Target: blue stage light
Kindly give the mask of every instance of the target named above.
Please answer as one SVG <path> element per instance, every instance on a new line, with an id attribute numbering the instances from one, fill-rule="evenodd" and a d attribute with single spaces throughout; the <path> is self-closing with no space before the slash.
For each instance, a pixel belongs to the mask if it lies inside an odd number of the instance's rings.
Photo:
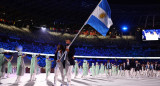
<path id="1" fill-rule="evenodd" d="M 123 31 L 127 31 L 128 27 L 127 26 L 123 26 L 122 29 Z"/>

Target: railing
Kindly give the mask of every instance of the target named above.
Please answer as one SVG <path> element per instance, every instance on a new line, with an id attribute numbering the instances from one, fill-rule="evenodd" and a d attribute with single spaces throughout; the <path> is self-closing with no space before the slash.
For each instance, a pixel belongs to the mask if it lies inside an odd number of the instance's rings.
<path id="1" fill-rule="evenodd" d="M 78 58 L 95 58 L 99 59 L 103 58 L 108 59 L 133 59 L 131 58 L 138 59 L 160 59 L 160 57 L 116 57 L 102 56 L 80 56 L 76 55 L 73 57 Z M 25 54 L 31 54 L 29 55 L 36 54 L 38 55 L 39 54 L 43 56 L 47 56 L 45 55 L 51 56 L 55 56 L 55 54 L 48 54 L 40 53 L 26 52 L 21 52 Z M 5 52 L 7 52 L 14 53 L 18 51 L 10 50 L 5 50 Z"/>

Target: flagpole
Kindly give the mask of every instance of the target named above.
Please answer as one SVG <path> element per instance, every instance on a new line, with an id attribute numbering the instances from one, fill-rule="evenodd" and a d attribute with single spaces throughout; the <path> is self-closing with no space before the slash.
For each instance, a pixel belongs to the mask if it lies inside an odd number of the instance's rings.
<path id="1" fill-rule="evenodd" d="M 91 16 L 92 15 L 90 15 L 87 20 L 83 25 L 76 35 L 71 42 L 68 47 L 70 48 L 70 47 L 78 36 L 88 21 Z M 63 53 L 61 59 L 60 57 L 60 61 L 64 55 L 64 53 Z M 102 0 L 101 0 L 96 7 L 100 4 Z M 91 14 L 93 13 L 96 8 L 95 8 Z"/>
<path id="2" fill-rule="evenodd" d="M 76 35 L 72 41 L 69 45 L 69 48 L 71 46 L 80 33 L 86 24 L 85 22 L 83 25 Z"/>

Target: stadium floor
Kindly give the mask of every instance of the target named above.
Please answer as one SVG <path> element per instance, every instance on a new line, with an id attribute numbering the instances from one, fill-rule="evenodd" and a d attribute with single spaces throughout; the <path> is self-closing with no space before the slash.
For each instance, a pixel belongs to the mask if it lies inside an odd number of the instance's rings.
<path id="1" fill-rule="evenodd" d="M 132 79 L 118 78 L 109 78 L 109 79 L 104 76 L 100 77 L 93 78 L 89 76 L 87 79 L 78 78 L 74 79 L 72 76 L 72 86 L 160 86 L 160 78 L 142 78 L 138 79 L 136 78 Z M 25 74 L 21 79 L 21 83 L 17 84 L 14 83 L 16 79 L 16 75 L 14 74 L 10 75 L 10 78 L 2 79 L 2 84 L 0 84 L 0 86 L 52 86 L 54 85 L 53 81 L 54 83 L 54 73 L 51 73 L 49 77 L 49 79 L 47 82 L 45 79 L 45 73 L 42 73 L 36 76 L 37 80 L 35 82 L 31 82 L 29 81 L 30 77 L 30 74 Z M 58 80 L 57 86 L 60 86 L 60 76 Z M 66 79 L 65 80 L 66 82 Z"/>

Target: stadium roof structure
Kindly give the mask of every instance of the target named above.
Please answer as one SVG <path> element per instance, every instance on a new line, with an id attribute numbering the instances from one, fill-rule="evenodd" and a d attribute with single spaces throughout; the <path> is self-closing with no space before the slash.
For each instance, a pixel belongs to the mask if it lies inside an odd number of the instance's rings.
<path id="1" fill-rule="evenodd" d="M 0 17 L 4 18 L 8 20 L 12 20 L 18 22 L 22 22 L 24 26 L 25 25 L 31 24 L 36 26 L 45 25 L 49 26 L 53 26 L 57 24 L 64 25 L 62 24 L 69 25 L 77 24 L 80 26 L 85 22 L 96 6 L 100 0 L 1 0 L 0 5 Z M 112 14 L 112 19 L 115 27 L 116 26 L 120 26 L 124 24 L 143 27 L 144 27 L 146 23 L 148 27 L 155 27 L 160 25 L 160 1 L 158 0 L 108 0 L 109 3 L 111 8 Z"/>

